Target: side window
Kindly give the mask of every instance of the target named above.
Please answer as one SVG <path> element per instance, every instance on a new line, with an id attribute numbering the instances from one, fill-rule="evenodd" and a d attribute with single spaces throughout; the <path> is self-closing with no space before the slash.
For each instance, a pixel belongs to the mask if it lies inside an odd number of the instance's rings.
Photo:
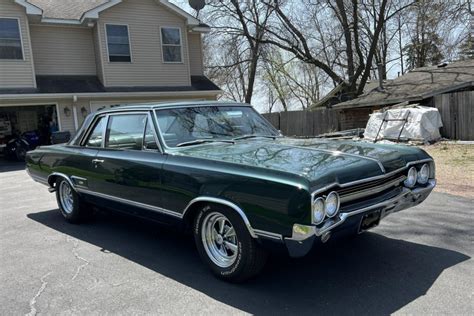
<path id="1" fill-rule="evenodd" d="M 142 148 L 144 131 L 147 115 L 143 114 L 127 114 L 125 115 L 113 115 L 109 117 L 109 121 L 107 129 L 105 146 L 106 148 L 121 149 L 141 150 Z"/>
<path id="2" fill-rule="evenodd" d="M 179 28 L 166 27 L 162 27 L 161 30 L 162 49 L 163 61 L 166 63 L 178 63 L 182 62 L 182 55 L 181 32 Z"/>
<path id="3" fill-rule="evenodd" d="M 130 46 L 128 26 L 126 25 L 117 25 L 107 24 L 106 27 L 107 45 L 109 57 L 109 62 L 131 62 Z"/>
<path id="4" fill-rule="evenodd" d="M 151 120 L 147 120 L 143 145 L 145 149 L 156 150 L 158 149 L 158 145 L 157 145 L 155 137 L 153 131 L 154 129 L 152 124 L 153 123 L 149 121 Z"/>
<path id="5" fill-rule="evenodd" d="M 12 18 L 0 18 L 0 59 L 23 59 L 23 56 L 21 39 L 19 23 L 19 20 Z"/>
<path id="6" fill-rule="evenodd" d="M 105 117 L 101 117 L 96 123 L 92 132 L 89 136 L 89 137 L 86 143 L 86 146 L 91 147 L 101 147 L 102 143 L 102 138 L 103 130 L 105 122 Z"/>

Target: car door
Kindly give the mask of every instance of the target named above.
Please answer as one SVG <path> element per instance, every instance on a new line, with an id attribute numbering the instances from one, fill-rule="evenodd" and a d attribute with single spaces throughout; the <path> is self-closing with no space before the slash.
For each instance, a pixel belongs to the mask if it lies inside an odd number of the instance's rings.
<path id="1" fill-rule="evenodd" d="M 148 112 L 127 112 L 108 114 L 103 145 L 99 150 L 92 163 L 96 175 L 93 182 L 89 184 L 90 189 L 110 207 L 110 203 L 115 203 L 114 207 L 136 215 L 160 218 L 167 211 L 162 209 L 161 189 L 162 166 L 167 157 L 159 149 L 153 119 Z"/>
<path id="2" fill-rule="evenodd" d="M 59 170 L 64 170 L 64 173 L 68 175 L 76 188 L 80 191 L 85 191 L 89 190 L 89 183 L 93 182 L 96 176 L 96 174 L 92 164 L 92 160 L 95 159 L 99 149 L 102 145 L 103 133 L 106 123 L 106 116 L 98 116 L 91 124 L 91 130 L 86 140 L 81 144 L 66 146 L 68 152 L 62 160 L 60 161 Z"/>

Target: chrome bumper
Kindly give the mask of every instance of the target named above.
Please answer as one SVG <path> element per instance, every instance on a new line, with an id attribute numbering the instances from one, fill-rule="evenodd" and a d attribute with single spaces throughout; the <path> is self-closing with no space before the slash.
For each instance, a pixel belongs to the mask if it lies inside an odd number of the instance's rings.
<path id="1" fill-rule="evenodd" d="M 400 194 L 393 198 L 370 206 L 346 213 L 342 213 L 332 219 L 327 220 L 322 227 L 318 227 L 310 225 L 293 224 L 292 237 L 285 238 L 285 242 L 287 245 L 296 243 L 301 244 L 310 239 L 313 241 L 315 237 L 320 237 L 329 233 L 335 228 L 341 225 L 350 217 L 373 210 L 381 209 L 381 219 L 392 213 L 417 205 L 423 201 L 430 193 L 436 185 L 436 180 L 430 178 L 428 185 L 425 187 L 412 189 L 404 188 Z"/>

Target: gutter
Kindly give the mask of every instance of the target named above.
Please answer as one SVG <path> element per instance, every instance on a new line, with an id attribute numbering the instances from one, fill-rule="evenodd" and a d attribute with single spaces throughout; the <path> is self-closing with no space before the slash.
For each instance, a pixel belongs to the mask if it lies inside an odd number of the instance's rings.
<path id="1" fill-rule="evenodd" d="M 98 92 L 90 93 L 92 92 L 80 93 L 44 93 L 22 94 L 0 94 L 0 100 L 7 100 L 11 99 L 15 100 L 32 99 L 70 98 L 74 97 L 74 96 L 86 98 L 100 98 L 123 97 L 154 97 L 152 96 L 161 97 L 167 97 L 186 96 L 217 95 L 223 92 L 220 90 L 200 90 L 198 91 L 178 91 L 138 92 Z"/>

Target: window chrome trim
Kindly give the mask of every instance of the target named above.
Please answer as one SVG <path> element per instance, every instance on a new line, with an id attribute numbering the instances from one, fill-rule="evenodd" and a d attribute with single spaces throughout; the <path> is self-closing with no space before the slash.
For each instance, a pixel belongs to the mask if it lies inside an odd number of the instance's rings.
<path id="1" fill-rule="evenodd" d="M 170 149 L 170 147 L 168 147 L 163 137 L 163 134 L 160 127 L 157 114 L 157 110 L 153 109 L 152 111 L 153 111 L 155 122 L 160 143 L 161 143 L 162 151 L 164 154 L 166 151 L 166 149 Z"/>
<path id="2" fill-rule="evenodd" d="M 281 138 L 281 134 L 269 121 L 265 119 L 265 117 L 256 111 L 251 105 L 243 103 L 229 104 L 224 103 L 220 104 L 196 104 L 198 105 L 189 104 L 178 106 L 172 106 L 161 108 L 156 106 L 152 109 L 158 130 L 159 138 L 162 144 L 163 153 L 171 153 L 180 147 L 169 147 L 166 143 L 163 137 L 163 134 L 160 127 L 158 120 L 157 112 L 161 110 L 172 109 L 195 107 L 216 107 L 220 106 L 237 107 L 250 107 L 256 115 L 260 116 L 268 126 L 271 129 L 277 134 L 274 138 Z"/>
<path id="3" fill-rule="evenodd" d="M 162 145 L 159 139 L 158 134 L 156 130 L 156 125 L 154 117 L 152 115 L 153 110 L 149 111 L 148 112 L 148 119 L 147 124 L 150 123 L 152 127 L 152 132 L 154 136 L 155 142 L 156 143 L 158 147 L 158 151 L 163 154 L 164 152 Z M 147 149 L 146 150 L 151 151 L 155 151 L 157 150 L 153 150 Z M 145 129 L 144 134 L 146 131 L 146 127 L 145 125 Z M 145 142 L 145 137 L 144 140 Z"/>
<path id="4" fill-rule="evenodd" d="M 108 125 L 110 116 L 121 115 L 125 115 L 144 114 L 148 117 L 150 114 L 150 110 L 136 109 L 138 110 L 129 109 L 125 110 L 121 109 L 117 109 L 114 111 L 109 110 L 105 112 L 97 112 L 87 128 L 85 132 L 79 142 L 79 147 L 102 149 L 106 148 L 105 145 L 105 139 L 107 132 Z M 98 121 L 101 117 L 105 117 L 105 127 L 102 131 L 102 142 L 101 147 L 89 147 L 85 145 L 85 143 L 94 129 Z M 158 144 L 159 148 L 161 146 Z"/>
<path id="5" fill-rule="evenodd" d="M 77 146 L 88 148 L 102 148 L 102 144 L 101 143 L 101 147 L 98 147 L 86 146 L 86 143 L 94 129 L 95 129 L 96 125 L 101 118 L 105 118 L 107 121 L 107 114 L 106 114 L 100 113 L 102 114 L 97 114 L 92 120 L 86 130 L 79 142 Z M 104 130 L 102 130 L 102 136 L 104 136 Z"/>
<path id="6" fill-rule="evenodd" d="M 127 115 L 144 115 L 148 118 L 149 111 L 143 111 L 137 110 L 139 111 L 131 111 L 129 112 L 125 111 L 117 113 L 108 113 L 106 114 L 107 120 L 106 118 L 107 123 L 104 132 L 103 143 L 101 148 L 103 149 L 112 150 L 119 150 L 124 151 L 122 150 L 133 151 L 142 151 L 143 149 L 143 138 L 142 141 L 142 149 L 138 150 L 139 149 L 130 149 L 112 148 L 106 147 L 106 138 L 110 135 L 106 132 L 108 132 L 110 120 L 110 117 L 116 116 Z M 146 122 L 143 127 L 143 131 L 142 135 L 144 135 L 146 127 Z"/>

